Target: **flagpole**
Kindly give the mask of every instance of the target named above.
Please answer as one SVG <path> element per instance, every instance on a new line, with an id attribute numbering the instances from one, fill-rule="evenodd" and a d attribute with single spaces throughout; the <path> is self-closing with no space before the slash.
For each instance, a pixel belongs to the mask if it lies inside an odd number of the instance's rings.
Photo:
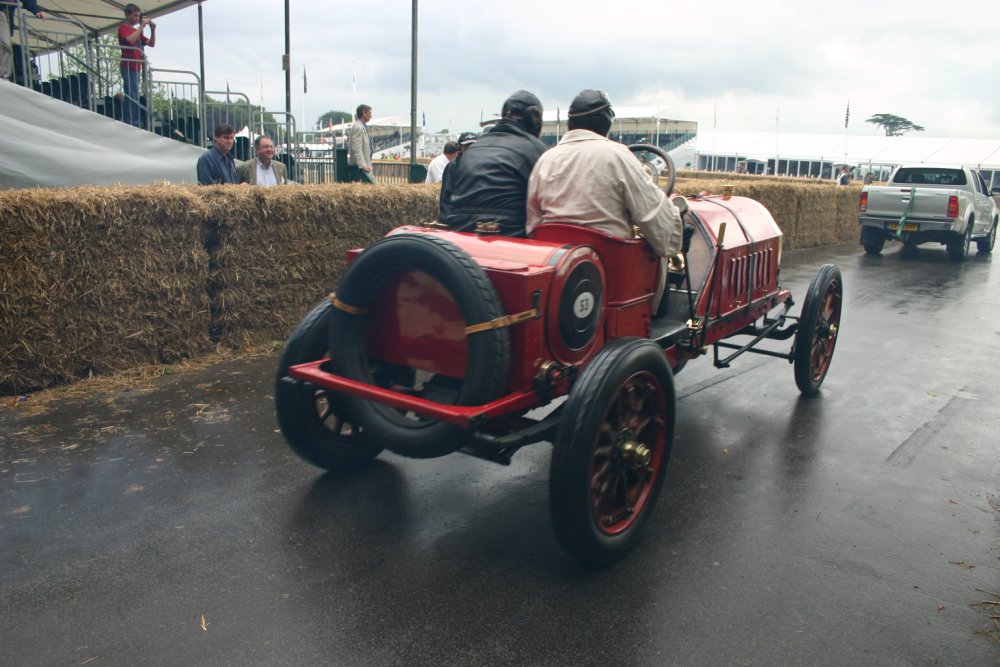
<path id="1" fill-rule="evenodd" d="M 716 138 L 717 130 L 717 103 L 713 105 L 713 122 L 712 145 L 711 149 L 712 153 L 712 167 L 711 171 L 716 171 L 717 165 L 717 156 L 715 153 Z"/>
<path id="2" fill-rule="evenodd" d="M 779 149 L 780 117 L 780 102 L 776 109 L 776 133 L 775 137 L 776 147 L 776 158 L 775 163 L 774 176 L 779 176 L 779 164 L 780 160 Z"/>
<path id="3" fill-rule="evenodd" d="M 845 116 L 845 136 L 844 159 L 844 164 L 847 165 L 848 148 L 849 128 L 850 106 L 848 99 Z"/>
<path id="4" fill-rule="evenodd" d="M 285 50 L 282 64 L 285 76 L 285 151 L 287 155 L 291 155 L 292 149 L 292 126 L 291 122 L 292 110 L 290 39 L 290 0 L 285 0 L 284 5 Z M 288 173 L 292 178 L 296 178 L 295 173 Z"/>
<path id="5" fill-rule="evenodd" d="M 411 37 L 411 97 L 410 120 L 410 160 L 411 170 L 417 163 L 416 151 L 417 147 L 417 69 L 418 55 L 417 51 L 418 39 L 418 0 L 412 0 Z"/>

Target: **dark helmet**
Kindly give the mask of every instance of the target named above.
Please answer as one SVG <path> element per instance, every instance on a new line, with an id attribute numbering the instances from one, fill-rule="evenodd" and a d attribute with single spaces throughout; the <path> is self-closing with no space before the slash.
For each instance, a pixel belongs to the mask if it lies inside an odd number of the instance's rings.
<path id="1" fill-rule="evenodd" d="M 520 127 L 536 137 L 541 135 L 543 106 L 535 95 L 525 90 L 520 90 L 509 96 L 502 106 L 501 116 L 505 119 L 515 120 Z"/>
<path id="2" fill-rule="evenodd" d="M 584 89 L 574 98 L 569 108 L 568 116 L 570 128 L 588 129 L 604 136 L 610 131 L 612 120 L 615 115 L 609 99 L 603 90 Z"/>

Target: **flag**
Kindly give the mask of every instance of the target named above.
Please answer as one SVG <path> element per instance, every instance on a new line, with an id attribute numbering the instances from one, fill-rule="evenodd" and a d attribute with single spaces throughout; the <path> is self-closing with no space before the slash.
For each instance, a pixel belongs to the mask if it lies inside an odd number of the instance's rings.
<path id="1" fill-rule="evenodd" d="M 557 108 L 557 124 L 561 122 L 561 109 L 558 105 Z"/>
<path id="2" fill-rule="evenodd" d="M 303 83 L 303 93 L 306 94 L 307 92 L 307 80 L 306 69 L 304 65 L 303 67 L 303 73 L 302 77 Z"/>
<path id="3" fill-rule="evenodd" d="M 228 80 L 227 79 L 226 86 L 226 103 L 229 104 L 231 103 L 230 98 L 230 88 Z"/>
<path id="4" fill-rule="evenodd" d="M 850 108 L 849 103 L 848 101 L 845 116 L 845 130 L 848 126 L 850 115 Z"/>
<path id="5" fill-rule="evenodd" d="M 422 126 L 425 127 L 426 127 L 426 113 L 424 112 L 422 112 Z"/>

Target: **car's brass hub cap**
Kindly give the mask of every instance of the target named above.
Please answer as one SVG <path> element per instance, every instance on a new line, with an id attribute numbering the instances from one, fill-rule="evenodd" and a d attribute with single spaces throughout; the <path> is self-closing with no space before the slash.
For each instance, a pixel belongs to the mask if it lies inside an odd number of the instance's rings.
<path id="1" fill-rule="evenodd" d="M 652 450 L 641 443 L 636 441 L 632 438 L 632 434 L 626 431 L 622 436 L 617 446 L 619 459 L 622 463 L 636 471 L 640 472 L 646 469 L 652 461 Z"/>

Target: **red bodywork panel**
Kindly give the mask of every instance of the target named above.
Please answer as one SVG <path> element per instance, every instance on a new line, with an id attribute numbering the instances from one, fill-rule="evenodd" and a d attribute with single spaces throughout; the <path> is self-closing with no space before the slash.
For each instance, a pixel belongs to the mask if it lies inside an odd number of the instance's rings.
<path id="1" fill-rule="evenodd" d="M 568 366 L 583 365 L 611 338 L 629 335 L 644 337 L 650 335 L 651 303 L 656 277 L 656 257 L 642 239 L 621 239 L 577 225 L 551 225 L 552 229 L 534 239 L 485 236 L 406 226 L 392 230 L 389 234 L 420 233 L 443 236 L 469 254 L 485 272 L 495 287 L 506 314 L 516 314 L 539 308 L 539 316 L 510 327 L 511 359 L 509 386 L 510 391 L 531 391 L 539 367 L 551 359 Z M 465 323 L 457 306 L 442 286 L 424 273 L 407 271 L 398 274 L 384 286 L 369 313 L 369 355 L 387 361 L 457 378 L 465 377 Z M 574 348 L 562 343 L 558 331 L 558 318 L 547 315 L 557 313 L 565 282 L 576 266 L 588 262 L 594 265 L 604 281 L 604 299 L 597 333 L 582 347 Z M 632 267 L 630 272 L 608 276 L 606 266 Z M 348 255 L 351 260 L 362 250 L 354 250 Z"/>
<path id="2" fill-rule="evenodd" d="M 494 286 L 506 315 L 516 315 L 538 309 L 537 315 L 509 326 L 511 358 L 506 395 L 481 407 L 445 405 L 327 373 L 316 362 L 294 367 L 290 373 L 295 378 L 466 427 L 478 420 L 491 419 L 525 411 L 569 390 L 569 381 L 547 387 L 545 397 L 537 390 L 540 371 L 550 361 L 563 368 L 584 366 L 609 340 L 625 336 L 649 337 L 652 328 L 651 305 L 657 281 L 659 260 L 643 239 L 621 239 L 580 225 L 548 224 L 536 228 L 533 240 L 405 226 L 388 234 L 433 234 L 444 238 L 465 251 L 482 268 Z M 741 330 L 791 296 L 777 287 L 782 233 L 768 211 L 760 203 L 746 198 L 700 197 L 689 200 L 689 219 L 697 229 L 688 258 L 695 295 L 695 318 L 705 322 L 704 336 L 697 344 L 711 344 Z M 445 288 L 427 274 L 403 269 L 384 284 L 368 309 L 368 355 L 391 363 L 457 378 L 465 377 L 467 354 L 465 329 L 469 324 Z M 582 271 L 604 291 L 598 300 L 594 290 L 577 295 L 566 279 Z M 583 332 L 565 333 L 560 312 L 579 316 Z M 664 350 L 673 363 L 678 359 L 677 345 Z M 363 250 L 352 250 L 347 257 L 351 261 Z"/>
<path id="3" fill-rule="evenodd" d="M 712 250 L 704 286 L 708 288 L 700 292 L 695 309 L 696 317 L 726 318 L 739 313 L 739 326 L 724 326 L 718 331 L 710 332 L 708 341 L 719 340 L 738 330 L 772 308 L 790 295 L 787 291 L 780 291 L 778 286 L 779 268 L 782 245 L 782 232 L 768 210 L 757 201 L 741 197 L 727 198 L 714 196 L 689 200 L 690 209 L 711 246 L 718 246 L 721 230 L 725 227 L 721 250 Z M 745 311 L 750 304 L 760 305 L 749 312 Z"/>

